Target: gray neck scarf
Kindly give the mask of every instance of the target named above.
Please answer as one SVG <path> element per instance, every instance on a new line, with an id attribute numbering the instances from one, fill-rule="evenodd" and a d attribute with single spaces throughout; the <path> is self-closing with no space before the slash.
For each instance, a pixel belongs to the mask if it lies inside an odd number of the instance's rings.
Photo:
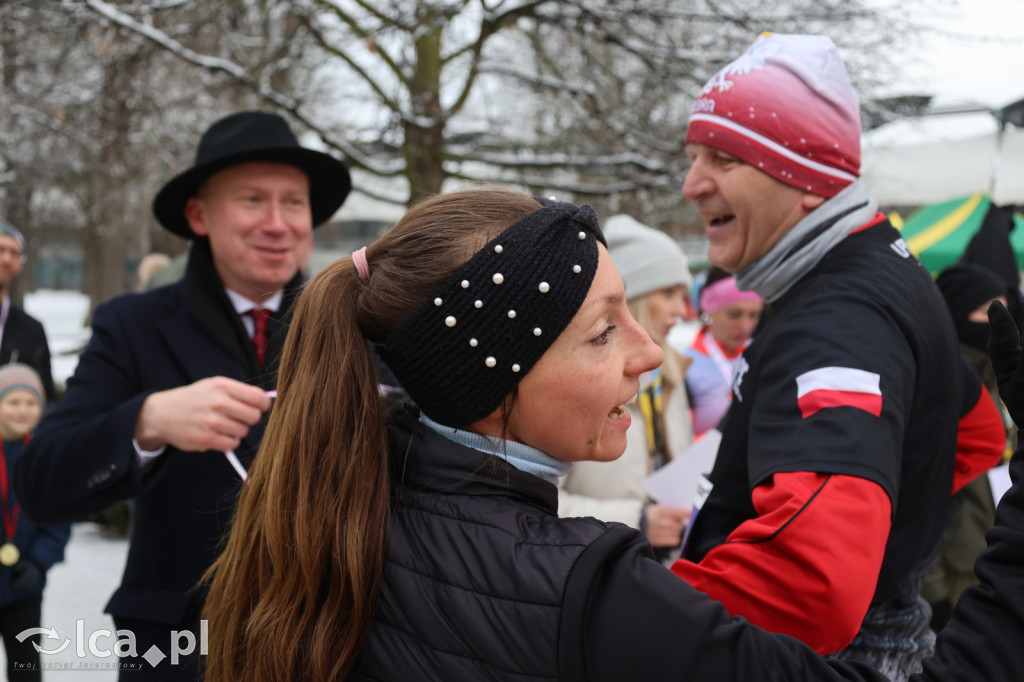
<path id="1" fill-rule="evenodd" d="M 853 231 L 865 225 L 874 218 L 878 210 L 878 203 L 870 197 L 859 182 L 854 182 L 837 194 L 823 203 L 786 233 L 766 254 L 752 264 L 736 273 L 737 287 L 741 290 L 753 290 L 769 302 L 775 302 L 822 259 L 829 251 Z"/>

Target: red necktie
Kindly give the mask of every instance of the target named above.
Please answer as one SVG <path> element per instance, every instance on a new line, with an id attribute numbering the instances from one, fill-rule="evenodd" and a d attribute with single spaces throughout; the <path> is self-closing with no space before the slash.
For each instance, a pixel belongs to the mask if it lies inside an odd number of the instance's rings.
<path id="1" fill-rule="evenodd" d="M 253 317 L 254 325 L 253 344 L 256 356 L 260 366 L 264 363 L 265 352 L 267 341 L 267 328 L 272 312 L 271 310 L 264 308 L 254 308 L 247 312 Z"/>

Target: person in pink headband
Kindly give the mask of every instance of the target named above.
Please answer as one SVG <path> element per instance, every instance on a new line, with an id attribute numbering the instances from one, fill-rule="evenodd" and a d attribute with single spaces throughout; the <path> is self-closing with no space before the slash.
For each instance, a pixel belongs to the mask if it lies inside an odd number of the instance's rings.
<path id="1" fill-rule="evenodd" d="M 714 313 L 723 307 L 738 302 L 756 302 L 763 305 L 763 298 L 753 291 L 742 291 L 737 288 L 735 277 L 727 277 L 705 286 L 700 295 L 700 310 L 710 315 Z"/>
<path id="2" fill-rule="evenodd" d="M 730 359 L 735 359 L 748 344 L 760 318 L 764 303 L 763 299 L 754 291 L 742 291 L 737 288 L 735 277 L 730 276 L 714 281 L 703 289 L 700 298 L 700 309 L 705 332 L 709 332 L 715 342 Z M 726 379 L 731 380 L 731 371 Z"/>
<path id="3" fill-rule="evenodd" d="M 686 377 L 686 384 L 691 398 L 694 432 L 699 437 L 709 429 L 717 426 L 727 411 L 732 399 L 731 385 L 734 367 L 740 355 L 748 344 L 760 318 L 764 303 L 762 298 L 754 292 L 738 290 L 733 276 L 714 266 L 708 273 L 707 282 L 700 292 L 699 303 L 702 325 L 689 348 L 684 350 L 685 355 L 693 360 Z"/>

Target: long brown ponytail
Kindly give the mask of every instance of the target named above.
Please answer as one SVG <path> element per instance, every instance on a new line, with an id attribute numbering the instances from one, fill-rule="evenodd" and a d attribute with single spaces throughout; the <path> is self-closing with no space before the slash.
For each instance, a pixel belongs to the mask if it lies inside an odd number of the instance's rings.
<path id="1" fill-rule="evenodd" d="M 487 188 L 433 197 L 413 207 L 391 231 L 368 248 L 370 282 L 361 282 L 350 258 L 340 259 L 316 276 L 299 298 L 286 341 L 278 377 L 278 397 L 247 484 L 243 490 L 224 553 L 206 574 L 211 586 L 203 615 L 209 622 L 209 651 L 204 663 L 208 682 L 309 680 L 318 681 L 345 679 L 361 650 L 374 613 L 381 584 L 390 499 L 385 421 L 374 356 L 368 341 L 380 341 L 413 313 L 456 269 L 493 236 L 540 206 L 531 197 L 509 190 Z"/>

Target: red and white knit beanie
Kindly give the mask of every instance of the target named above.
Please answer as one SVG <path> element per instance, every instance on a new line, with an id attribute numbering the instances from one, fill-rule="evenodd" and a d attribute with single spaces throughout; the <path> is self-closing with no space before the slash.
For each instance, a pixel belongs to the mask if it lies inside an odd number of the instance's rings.
<path id="1" fill-rule="evenodd" d="M 860 159 L 860 131 L 859 100 L 834 43 L 828 37 L 812 35 L 787 35 L 764 33 L 744 54 L 717 73 L 704 87 L 692 110 L 685 142 L 705 144 L 735 156 L 787 184 L 820 196 L 832 197 L 859 177 Z"/>

